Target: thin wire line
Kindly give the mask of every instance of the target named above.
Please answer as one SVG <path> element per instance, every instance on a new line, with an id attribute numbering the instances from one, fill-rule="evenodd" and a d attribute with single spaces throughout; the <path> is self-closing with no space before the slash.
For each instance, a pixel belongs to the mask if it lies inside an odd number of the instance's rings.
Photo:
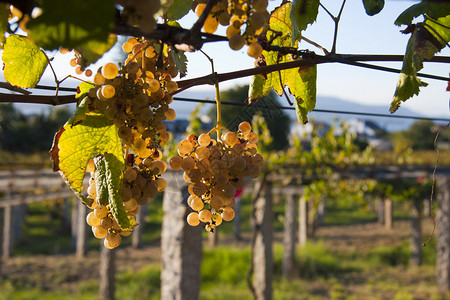
<path id="1" fill-rule="evenodd" d="M 357 115 L 379 117 L 399 118 L 406 119 L 426 120 L 437 121 L 442 121 L 449 122 L 450 118 L 446 119 L 447 118 L 425 117 L 414 116 L 406 115 L 402 115 L 384 114 L 376 113 L 356 112 L 339 110 L 321 109 L 314 109 L 313 112 L 326 113 L 348 114 Z M 239 103 L 222 101 L 221 104 L 235 106 L 254 107 L 275 110 L 280 110 L 278 109 L 287 110 L 295 110 L 295 107 L 284 106 L 253 104 L 249 105 L 244 103 Z M 199 103 L 215 104 L 215 101 L 209 100 L 194 99 L 188 98 L 178 97 L 174 97 L 174 101 L 194 102 Z"/>
<path id="2" fill-rule="evenodd" d="M 313 112 L 324 113 L 328 113 L 345 114 L 366 116 L 381 117 L 395 118 L 404 119 L 427 120 L 434 121 L 442 121 L 449 122 L 450 118 L 423 117 L 415 116 L 404 115 L 384 114 L 376 113 L 356 112 L 339 110 L 321 109 L 314 109 Z M 295 110 L 295 107 L 285 106 L 281 106 L 262 104 L 253 104 L 249 105 L 244 103 L 229 102 L 223 101 L 221 103 L 225 105 L 239 106 L 244 107 L 252 107 L 276 110 L 282 109 L 283 110 Z M 215 101 L 211 100 L 201 99 L 196 99 L 180 97 L 173 97 L 174 101 L 179 101 L 211 104 L 215 104 Z M 51 86 L 39 85 L 33 88 L 37 89 L 50 90 L 54 90 L 55 88 Z M 59 91 L 76 92 L 77 90 L 76 88 L 60 87 Z"/>

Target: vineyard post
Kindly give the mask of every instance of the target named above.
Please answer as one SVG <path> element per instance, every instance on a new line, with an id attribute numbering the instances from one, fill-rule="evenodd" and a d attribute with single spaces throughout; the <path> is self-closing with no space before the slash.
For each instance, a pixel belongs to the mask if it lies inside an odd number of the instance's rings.
<path id="1" fill-rule="evenodd" d="M 255 243 L 253 249 L 253 284 L 255 300 L 267 300 L 272 299 L 273 255 L 273 251 L 272 247 L 273 241 L 273 209 L 272 186 L 272 182 L 269 180 L 264 180 L 261 192 L 255 203 L 255 228 L 256 232 L 255 239 Z"/>
<path id="2" fill-rule="evenodd" d="M 99 291 L 99 296 L 101 300 L 111 300 L 115 299 L 114 295 L 115 291 L 115 249 L 108 249 L 102 245 L 104 245 L 104 241 L 103 238 L 100 242 L 100 262 L 99 264 L 100 268 Z"/>
<path id="3" fill-rule="evenodd" d="M 308 202 L 304 197 L 300 197 L 299 204 L 299 243 L 300 247 L 304 247 L 306 245 L 308 233 Z"/>
<path id="4" fill-rule="evenodd" d="M 199 226 L 194 227 L 187 224 L 186 218 L 191 209 L 187 206 L 188 190 L 188 185 L 184 182 L 183 175 L 178 172 L 172 172 L 166 171 L 164 175 L 167 182 L 167 186 L 164 192 L 163 201 L 163 217 L 161 239 L 162 264 L 161 277 L 161 299 L 189 300 L 199 298 L 200 284 L 200 269 L 202 258 L 202 228 Z"/>
<path id="5" fill-rule="evenodd" d="M 392 229 L 393 225 L 393 204 L 392 199 L 388 198 L 385 198 L 384 203 L 384 225 L 385 229 L 390 230 Z"/>
<path id="6" fill-rule="evenodd" d="M 283 275 L 287 280 L 291 280 L 293 278 L 295 267 L 295 253 L 296 237 L 297 223 L 298 201 L 299 197 L 298 193 L 293 192 L 286 194 L 285 211 L 284 235 L 283 242 L 283 263 L 282 265 Z"/>
<path id="7" fill-rule="evenodd" d="M 437 249 L 436 268 L 437 284 L 440 291 L 447 292 L 450 290 L 450 177 L 440 176 L 437 181 L 438 194 L 437 203 L 438 201 L 437 218 Z"/>
<path id="8" fill-rule="evenodd" d="M 12 231 L 11 233 L 12 227 L 12 205 L 8 205 L 4 207 L 3 228 L 3 232 L 2 251 L 2 255 L 3 259 L 7 259 L 11 257 L 12 253 Z"/>

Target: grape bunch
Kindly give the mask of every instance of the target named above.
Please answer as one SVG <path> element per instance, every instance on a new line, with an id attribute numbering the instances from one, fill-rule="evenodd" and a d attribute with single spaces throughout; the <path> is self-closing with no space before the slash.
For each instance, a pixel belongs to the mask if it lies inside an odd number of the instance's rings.
<path id="1" fill-rule="evenodd" d="M 167 164 L 163 161 L 144 160 L 142 164 L 138 166 L 129 163 L 133 158 L 131 153 L 128 156 L 127 168 L 123 174 L 121 190 L 120 195 L 127 218 L 132 219 L 136 224 L 136 217 L 140 210 L 140 206 L 146 204 L 150 198 L 155 197 L 158 192 L 164 190 L 167 185 L 166 181 L 159 176 L 167 169 Z M 93 202 L 89 208 L 94 210 L 87 215 L 86 221 L 92 228 L 93 235 L 100 240 L 104 238 L 104 246 L 109 249 L 113 249 L 120 245 L 121 240 L 121 236 L 127 236 L 131 234 L 131 230 L 122 230 L 117 221 L 114 217 L 108 204 L 103 206 L 98 196 L 95 178 L 95 169 L 91 160 L 86 171 L 90 171 L 89 187 L 87 188 L 88 198 L 92 198 Z"/>
<path id="2" fill-rule="evenodd" d="M 188 204 L 194 211 L 187 216 L 187 222 L 192 226 L 197 226 L 200 222 L 205 223 L 205 230 L 211 232 L 224 221 L 231 221 L 234 217 L 235 192 L 245 186 L 244 177 L 257 178 L 263 166 L 264 162 L 263 156 L 257 152 L 257 146 L 258 136 L 251 129 L 251 125 L 247 122 L 242 122 L 237 132 L 224 132 L 217 140 L 210 137 L 212 132 L 200 134 L 198 137 L 192 134 L 178 144 L 178 154 L 170 159 L 169 164 L 175 170 L 184 169 L 184 179 L 189 185 L 188 190 L 190 195 L 187 200 Z"/>
<path id="3" fill-rule="evenodd" d="M 175 111 L 168 106 L 173 100 L 171 93 L 178 89 L 177 83 L 171 79 L 178 73 L 171 55 L 170 50 L 166 51 L 156 42 L 145 40 L 140 41 L 135 38 L 130 38 L 123 45 L 123 50 L 129 54 L 124 64 L 118 66 L 113 63 L 108 63 L 101 67 L 93 78 L 94 87 L 90 89 L 87 94 L 91 100 L 91 109 L 102 113 L 115 124 L 124 149 L 124 158 L 126 165 L 122 178 L 120 194 L 124 209 L 128 217 L 134 219 L 139 211 L 139 205 L 143 205 L 160 191 L 164 190 L 167 184 L 161 175 L 167 169 L 167 165 L 162 159 L 161 146 L 170 138 L 163 120 L 172 121 L 176 116 Z M 90 184 L 87 191 L 90 198 L 95 200 L 91 208 L 95 210 L 88 215 L 87 222 L 91 225 L 95 238 L 105 238 L 105 248 L 115 248 L 120 244 L 121 236 L 129 235 L 130 231 L 122 230 L 112 214 L 108 205 L 101 205 L 96 196 L 95 174 L 91 173 Z M 92 172 L 92 167 L 87 168 Z"/>
<path id="4" fill-rule="evenodd" d="M 213 7 L 204 24 L 203 29 L 206 33 L 214 33 L 217 29 L 219 24 L 227 27 L 226 34 L 229 41 L 230 48 L 234 50 L 240 50 L 246 44 L 248 45 L 247 54 L 252 57 L 257 58 L 262 54 L 262 47 L 257 40 L 257 36 L 263 32 L 264 27 L 267 23 L 269 19 L 269 14 L 267 10 L 268 0 L 232 0 L 228 1 L 224 0 L 219 0 L 217 4 Z M 206 7 L 206 3 L 198 3 L 195 8 L 195 12 L 199 17 Z"/>
<path id="5" fill-rule="evenodd" d="M 94 76 L 93 81 L 95 86 L 89 90 L 88 94 L 92 101 L 94 109 L 101 111 L 108 118 L 114 121 L 118 129 L 118 134 L 126 148 L 134 153 L 134 162 L 138 165 L 144 162 L 144 160 L 151 161 L 162 161 L 162 152 L 158 149 L 170 138 L 163 120 L 172 121 L 176 116 L 175 111 L 168 106 L 173 100 L 172 93 L 178 89 L 178 84 L 171 79 L 178 73 L 170 54 L 166 57 L 162 50 L 158 52 L 149 41 L 140 42 L 134 38 L 130 38 L 123 46 L 124 51 L 130 54 L 121 69 L 113 63 L 108 63 L 101 67 Z M 152 164 L 147 161 L 147 167 Z M 158 61 L 162 63 L 158 67 Z"/>

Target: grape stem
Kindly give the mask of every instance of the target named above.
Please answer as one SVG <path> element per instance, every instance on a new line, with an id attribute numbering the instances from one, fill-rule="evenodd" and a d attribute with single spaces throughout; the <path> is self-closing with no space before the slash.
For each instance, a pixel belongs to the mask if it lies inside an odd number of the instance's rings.
<path id="1" fill-rule="evenodd" d="M 213 129 L 208 132 L 208 134 L 210 134 L 215 131 L 217 132 L 217 140 L 221 140 L 221 132 L 222 130 L 229 131 L 224 127 L 222 126 L 221 117 L 221 104 L 219 88 L 219 82 L 216 77 L 216 72 L 215 72 L 213 59 L 202 50 L 198 50 L 205 55 L 210 62 L 211 63 L 212 71 L 211 79 L 213 82 L 215 86 L 215 98 L 217 110 L 217 124 Z"/>
<path id="2" fill-rule="evenodd" d="M 41 51 L 44 55 L 53 74 L 56 85 L 55 92 L 55 96 L 52 98 L 50 98 L 50 104 L 54 106 L 59 105 L 61 104 L 59 100 L 58 93 L 60 88 L 60 84 L 66 80 L 66 79 L 71 78 L 79 80 L 83 82 L 87 82 L 86 81 L 71 75 L 68 75 L 61 80 L 58 80 L 56 73 L 51 63 L 52 59 L 49 58 L 46 53 L 42 50 Z"/>
<path id="3" fill-rule="evenodd" d="M 148 41 L 145 41 L 145 43 L 143 47 L 142 47 L 137 51 L 133 55 L 125 67 L 128 66 L 129 63 L 133 61 L 134 61 L 134 60 L 138 54 L 142 52 L 142 51 L 148 47 Z"/>
<path id="4" fill-rule="evenodd" d="M 43 50 L 41 50 L 41 53 L 43 53 L 53 74 L 56 85 L 55 93 L 55 97 L 50 101 L 52 101 L 52 105 L 54 106 L 59 104 L 58 97 L 59 86 L 61 82 L 62 81 L 59 81 L 53 67 L 51 63 L 51 60 Z"/>

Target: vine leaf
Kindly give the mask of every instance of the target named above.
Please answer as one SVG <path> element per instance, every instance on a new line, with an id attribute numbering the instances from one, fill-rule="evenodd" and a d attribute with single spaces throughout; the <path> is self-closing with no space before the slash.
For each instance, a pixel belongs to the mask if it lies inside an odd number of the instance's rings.
<path id="1" fill-rule="evenodd" d="M 4 65 L 4 78 L 11 84 L 23 88 L 32 88 L 38 83 L 48 63 L 46 55 L 33 43 L 27 37 L 13 34 L 8 37 L 4 45 L 4 49 L 2 58 Z"/>
<path id="2" fill-rule="evenodd" d="M 384 7 L 385 1 L 383 0 L 363 0 L 363 4 L 367 15 L 372 16 L 378 14 Z"/>
<path id="3" fill-rule="evenodd" d="M 186 76 L 187 74 L 187 62 L 188 60 L 185 54 L 184 55 L 184 51 L 176 50 L 172 50 L 171 53 L 173 59 L 176 67 L 178 70 L 180 74 L 180 78 L 182 78 Z"/>
<path id="4" fill-rule="evenodd" d="M 106 42 L 113 24 L 115 13 L 114 0 L 105 0 L 92 2 L 90 1 L 66 0 L 62 1 L 58 0 L 46 0 L 41 2 L 42 14 L 36 18 L 31 20 L 27 24 L 30 37 L 39 45 L 43 48 L 48 50 L 52 50 L 62 46 L 71 49 L 81 46 L 88 41 Z"/>
<path id="5" fill-rule="evenodd" d="M 319 1 L 313 0 L 292 0 L 292 6 L 290 12 L 290 17 L 292 24 L 292 46 L 296 40 L 300 42 L 301 36 L 301 31 L 305 30 L 309 24 L 311 24 L 317 19 L 319 5 Z"/>
<path id="6" fill-rule="evenodd" d="M 450 40 L 450 16 L 440 18 L 435 21 L 429 19 L 424 23 L 417 24 L 408 42 L 399 79 L 390 108 L 390 112 L 393 113 L 399 108 L 401 103 L 409 99 L 415 95 L 419 95 L 420 87 L 428 85 L 417 77 L 417 72 L 423 68 L 423 60 L 430 59 L 445 46 Z"/>
<path id="7" fill-rule="evenodd" d="M 315 64 L 314 66 L 301 68 L 298 71 L 300 76 L 296 76 L 295 80 L 290 86 L 290 90 L 295 96 L 295 105 L 298 121 L 304 124 L 308 122 L 307 114 L 313 110 L 315 106 L 316 102 L 316 87 L 317 71 L 317 67 Z"/>
<path id="8" fill-rule="evenodd" d="M 189 12 L 192 6 L 192 1 L 190 0 L 174 0 L 173 4 L 171 5 L 170 6 L 167 12 L 167 17 L 172 20 L 179 20 Z"/>
<path id="9" fill-rule="evenodd" d="M 179 50 L 172 47 L 172 51 L 170 51 L 170 55 L 171 55 L 174 61 L 175 65 L 179 72 L 181 78 L 185 77 L 187 74 L 187 62 L 188 60 L 186 56 L 184 51 Z M 167 23 L 168 25 L 181 28 L 181 26 L 177 21 L 173 20 L 169 20 Z M 166 54 L 169 53 L 168 49 L 170 49 L 166 46 L 165 45 L 164 50 Z"/>
<path id="10" fill-rule="evenodd" d="M 56 133 L 50 153 L 52 158 L 54 171 L 60 171 L 63 178 L 70 187 L 81 200 L 88 205 L 92 204 L 92 199 L 87 198 L 82 195 L 83 187 L 83 181 L 89 159 L 108 153 L 115 156 L 118 161 L 122 163 L 121 171 L 124 167 L 123 154 L 120 140 L 118 136 L 116 127 L 112 121 L 106 118 L 103 114 L 88 112 L 88 107 L 90 100 L 86 97 L 81 102 L 71 119 Z"/>
<path id="11" fill-rule="evenodd" d="M 411 25 L 413 20 L 417 17 L 421 15 L 426 15 L 434 19 L 436 19 L 450 15 L 450 3 L 446 3 L 439 1 L 421 1 L 421 2 L 413 5 L 408 8 L 399 15 L 395 21 L 394 24 L 398 26 L 405 25 Z"/>
<path id="12" fill-rule="evenodd" d="M 93 83 L 85 81 L 86 82 L 82 82 L 77 88 L 77 92 L 75 96 L 78 99 L 84 99 L 87 94 L 91 88 L 95 87 L 95 85 Z"/>
<path id="13" fill-rule="evenodd" d="M 4 5 L 3 4 L 0 8 L 0 43 L 3 44 L 5 43 L 5 31 L 6 33 L 9 27 L 8 19 L 9 17 L 9 13 L 7 7 Z"/>
<path id="14" fill-rule="evenodd" d="M 435 20 L 428 18 L 425 22 L 427 28 L 440 44 L 441 49 L 445 47 L 449 43 L 450 39 L 450 11 L 447 16 L 439 18 Z"/>
<path id="15" fill-rule="evenodd" d="M 89 40 L 75 48 L 82 56 L 86 61 L 86 65 L 89 65 L 95 62 L 102 57 L 104 53 L 105 53 L 113 47 L 117 41 L 117 35 L 111 34 L 106 41 Z"/>
<path id="16" fill-rule="evenodd" d="M 295 96 L 295 106 L 299 122 L 304 124 L 308 122 L 307 113 L 314 109 L 316 101 L 316 86 L 317 70 L 315 66 L 313 67 L 295 68 L 269 73 L 265 82 L 263 89 L 263 95 L 267 95 L 272 87 L 281 96 L 284 92 L 284 87 L 289 86 L 289 92 Z M 281 32 L 281 35 L 276 37 L 271 44 L 283 47 L 290 47 L 292 42 L 291 37 L 292 24 L 289 15 L 290 15 L 291 3 L 287 2 L 275 10 L 271 15 L 269 23 L 270 29 L 277 32 Z M 268 52 L 263 50 L 263 54 L 266 60 L 267 65 L 271 65 L 281 63 L 297 60 L 301 58 L 295 58 L 290 55 L 282 55 L 274 51 Z M 271 34 L 269 30 L 267 39 L 271 40 Z M 297 47 L 298 42 L 294 41 L 293 46 Z"/>
<path id="17" fill-rule="evenodd" d="M 122 230 L 130 230 L 137 225 L 134 218 L 127 216 L 120 193 L 122 178 L 122 172 L 124 168 L 124 162 L 115 155 L 111 153 L 104 153 L 103 155 L 99 155 L 94 159 L 95 165 L 100 167 L 99 174 L 102 181 L 102 190 L 100 192 L 103 198 L 100 203 L 108 201 L 110 211 Z M 97 176 L 97 169 L 96 174 Z"/>
<path id="18" fill-rule="evenodd" d="M 99 205 L 105 206 L 109 204 L 109 195 L 107 186 L 106 169 L 106 164 L 104 156 L 100 155 L 94 158 L 95 172 L 95 181 L 96 195 L 96 199 Z"/>
<path id="19" fill-rule="evenodd" d="M 251 81 L 249 87 L 248 97 L 247 102 L 250 103 L 256 102 L 258 99 L 264 96 L 263 91 L 264 86 L 266 81 L 266 76 L 261 74 L 256 74 L 258 75 L 254 75 L 251 77 Z"/>

